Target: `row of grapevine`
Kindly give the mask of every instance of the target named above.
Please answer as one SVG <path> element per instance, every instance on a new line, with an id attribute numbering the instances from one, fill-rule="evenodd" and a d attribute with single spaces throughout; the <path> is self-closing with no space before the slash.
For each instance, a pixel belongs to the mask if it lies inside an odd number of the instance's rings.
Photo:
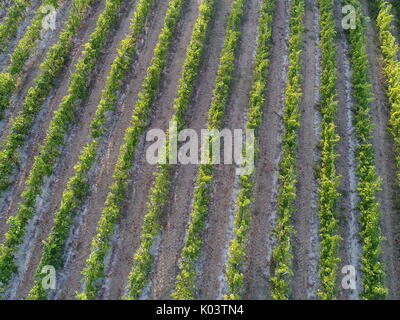
<path id="1" fill-rule="evenodd" d="M 336 33 L 333 8 L 334 4 L 334 0 L 318 0 L 321 18 L 320 21 L 320 45 L 322 58 L 321 65 L 321 82 L 320 93 L 321 97 L 319 109 L 322 117 L 321 124 L 321 133 L 319 145 L 321 158 L 317 175 L 319 187 L 318 192 L 318 213 L 320 221 L 320 243 L 319 274 L 321 283 L 318 292 L 318 296 L 322 299 L 333 299 L 336 294 L 336 284 L 339 260 L 339 249 L 340 237 L 338 233 L 339 219 L 338 221 L 337 202 L 340 196 L 338 189 L 340 178 L 336 170 L 336 161 L 338 157 L 336 150 L 336 146 L 340 138 L 337 132 L 336 123 L 336 117 L 338 105 L 336 84 L 337 78 L 336 55 Z"/>
<path id="2" fill-rule="evenodd" d="M 213 172 L 212 155 L 210 155 L 209 163 L 200 165 L 197 176 L 193 202 L 193 206 L 188 226 L 186 232 L 185 243 L 181 255 L 179 265 L 180 270 L 176 280 L 175 289 L 171 296 L 175 299 L 182 300 L 195 299 L 196 263 L 200 254 L 202 243 L 202 235 L 209 208 L 211 186 L 213 178 Z M 225 110 L 229 98 L 232 80 L 235 69 L 235 61 L 237 50 L 241 35 L 241 26 L 246 0 L 234 0 L 228 20 L 225 39 L 220 58 L 220 64 L 217 73 L 213 95 L 210 108 L 208 114 L 207 126 L 209 130 L 218 129 L 222 129 Z M 219 137 L 210 137 L 210 141 L 213 139 L 219 139 Z"/>
<path id="3" fill-rule="evenodd" d="M 49 50 L 44 60 L 40 65 L 40 71 L 34 81 L 34 85 L 29 90 L 24 100 L 22 109 L 12 123 L 9 134 L 5 137 L 0 146 L 0 194 L 7 190 L 11 184 L 10 178 L 16 165 L 19 161 L 18 148 L 23 146 L 38 114 L 51 89 L 53 89 L 55 84 L 55 80 L 67 63 L 70 54 L 73 48 L 73 41 L 87 14 L 89 9 L 96 0 L 73 0 L 72 8 L 65 26 L 63 30 L 60 34 L 59 39 Z M 8 88 L 9 84 L 12 84 L 12 80 L 6 81 L 8 89 L 12 90 L 13 85 Z M 3 97 L 7 98 L 7 92 Z"/>
<path id="4" fill-rule="evenodd" d="M 394 16 L 391 14 L 392 6 L 388 1 L 380 0 L 376 0 L 379 10 L 377 20 L 377 24 L 379 35 L 381 48 L 384 58 L 384 71 L 387 81 L 387 94 L 391 107 L 389 123 L 391 127 L 390 130 L 394 138 L 396 153 L 396 163 L 398 168 L 400 168 L 400 89 L 400 61 L 398 58 L 400 48 L 396 38 L 392 33 L 393 29 Z M 397 179 L 400 184 L 400 169 L 397 175 Z"/>
<path id="5" fill-rule="evenodd" d="M 239 190 L 235 205 L 234 228 L 234 238 L 230 243 L 228 255 L 229 259 L 226 267 L 226 271 L 228 286 L 228 293 L 224 299 L 235 300 L 241 299 L 241 293 L 244 286 L 243 279 L 243 268 L 246 258 L 246 249 L 248 241 L 248 235 L 252 214 L 251 205 L 254 198 L 254 171 L 252 174 L 240 176 L 239 181 L 240 190 Z M 246 127 L 257 132 L 260 126 L 263 115 L 263 109 L 265 105 L 265 98 L 267 82 L 267 73 L 270 63 L 270 44 L 272 33 L 272 26 L 274 9 L 277 0 L 263 0 L 258 25 L 259 25 L 256 55 L 253 68 L 254 70 L 252 88 L 250 93 Z M 255 160 L 258 153 L 257 140 L 255 140 L 254 144 Z M 249 146 L 245 148 L 251 152 Z"/>
<path id="6" fill-rule="evenodd" d="M 31 0 L 14 0 L 14 4 L 8 9 L 7 15 L 4 19 L 0 25 L 0 53 L 4 52 L 7 48 L 7 45 L 9 41 L 16 33 L 19 26 L 26 15 L 27 9 L 31 4 Z"/>
<path id="7" fill-rule="evenodd" d="M 154 243 L 156 235 L 161 232 L 161 228 L 159 220 L 167 200 L 171 183 L 170 174 L 171 165 L 167 164 L 161 164 L 157 166 L 158 171 L 155 174 L 155 181 L 149 192 L 149 200 L 147 204 L 147 212 L 145 216 L 141 234 L 141 240 L 140 245 L 133 258 L 133 265 L 129 276 L 127 288 L 127 299 L 138 299 L 148 281 L 149 274 L 153 265 L 154 259 L 151 249 Z M 187 111 L 190 105 L 190 100 L 199 74 L 201 61 L 203 54 L 206 38 L 213 16 L 215 0 L 204 0 L 199 9 L 199 16 L 196 22 L 187 54 L 183 67 L 182 75 L 179 83 L 177 96 L 174 102 L 174 107 L 175 113 L 170 121 L 177 121 L 177 129 L 181 130 L 184 125 Z M 168 155 L 168 148 L 166 144 L 163 149 Z"/>
<path id="8" fill-rule="evenodd" d="M 360 213 L 361 230 L 360 234 L 363 246 L 361 255 L 363 287 L 362 297 L 365 299 L 382 299 L 386 297 L 387 293 L 385 286 L 385 277 L 384 266 L 381 260 L 382 248 L 381 249 L 382 236 L 380 225 L 380 216 L 379 203 L 377 199 L 377 193 L 381 188 L 381 181 L 376 171 L 375 162 L 375 151 L 372 143 L 371 145 L 373 125 L 371 117 L 371 102 L 373 99 L 368 71 L 370 67 L 367 52 L 366 25 L 367 24 L 366 17 L 362 14 L 360 2 L 356 0 L 346 0 L 346 3 L 353 5 L 357 10 L 356 21 L 357 29 L 348 31 L 348 36 L 350 44 L 350 57 L 353 69 L 352 79 L 353 89 L 353 96 L 356 102 L 354 109 L 354 118 L 355 132 L 358 142 L 356 151 L 359 201 L 357 206 Z"/>
<path id="9" fill-rule="evenodd" d="M 292 216 L 295 211 L 294 203 L 296 195 L 297 172 L 296 163 L 297 141 L 297 132 L 300 125 L 300 112 L 299 108 L 302 95 L 302 62 L 301 58 L 303 41 L 304 26 L 303 21 L 305 9 L 305 5 L 303 0 L 292 0 L 290 27 L 289 54 L 289 65 L 285 93 L 283 122 L 284 124 L 284 132 L 282 138 L 282 157 L 279 164 L 279 188 L 277 198 L 277 221 L 273 232 L 276 239 L 276 243 L 272 251 L 273 270 L 270 281 L 271 283 L 271 298 L 279 300 L 284 299 L 288 299 L 290 294 L 290 278 L 293 274 L 292 267 L 292 251 L 291 238 L 293 231 Z"/>
<path id="10" fill-rule="evenodd" d="M 118 99 L 118 93 L 122 88 L 131 66 L 135 55 L 138 41 L 140 36 L 143 32 L 146 20 L 154 4 L 155 0 L 140 0 L 138 4 L 130 25 L 130 33 L 121 42 L 118 54 L 112 64 L 110 73 L 107 77 L 100 101 L 96 109 L 95 115 L 91 122 L 89 140 L 81 152 L 77 163 L 74 167 L 75 175 L 69 179 L 67 186 L 63 193 L 60 207 L 55 214 L 54 223 L 52 229 L 44 243 L 42 256 L 36 271 L 37 278 L 34 285 L 29 294 L 28 298 L 34 300 L 47 298 L 47 292 L 43 289 L 42 280 L 45 275 L 41 273 L 43 266 L 50 265 L 55 267 L 57 271 L 63 268 L 64 262 L 63 258 L 66 242 L 70 233 L 74 218 L 90 192 L 89 172 L 96 160 L 99 145 L 106 134 L 109 123 L 106 113 L 114 110 Z M 167 23 L 159 42 L 154 60 L 154 65 L 166 61 L 166 54 L 177 19 L 174 15 L 179 15 L 180 8 L 171 6 L 172 12 L 168 16 Z M 164 69 L 160 66 L 159 73 Z"/>
<path id="11" fill-rule="evenodd" d="M 129 172 L 132 167 L 136 148 L 140 140 L 141 135 L 145 128 L 148 113 L 155 99 L 162 71 L 161 67 L 165 65 L 164 56 L 163 60 L 150 67 L 148 74 L 143 83 L 143 87 L 138 100 L 134 109 L 131 125 L 125 133 L 125 143 L 121 148 L 117 163 L 114 172 L 114 177 L 115 181 L 110 187 L 110 191 L 107 197 L 105 207 L 102 212 L 96 235 L 92 242 L 91 252 L 87 262 L 86 267 L 83 271 L 83 279 L 85 282 L 83 292 L 77 297 L 81 299 L 93 299 L 97 297 L 99 287 L 98 280 L 104 276 L 104 259 L 109 251 L 110 247 L 110 238 L 115 231 L 115 226 L 119 220 L 122 204 L 126 196 L 127 181 L 129 176 Z M 206 0 L 200 6 L 200 14 L 197 20 L 188 49 L 178 89 L 178 95 L 175 101 L 174 107 L 176 112 L 176 118 L 181 124 L 184 120 L 184 112 L 188 107 L 190 98 L 198 75 L 200 62 L 201 58 L 207 31 L 212 15 L 214 1 Z M 168 31 L 163 37 L 173 37 Z M 174 6 L 181 3 L 173 1 Z"/>
<path id="12" fill-rule="evenodd" d="M 25 32 L 25 33 L 10 56 L 10 63 L 4 71 L 0 75 L 0 121 L 3 116 L 4 110 L 10 107 L 11 103 L 11 98 L 17 89 L 17 85 L 20 81 L 21 75 L 23 71 L 25 64 L 36 48 L 37 46 L 37 40 L 40 39 L 44 18 L 47 16 L 46 6 L 51 5 L 58 5 L 64 0 L 59 0 L 57 4 L 52 0 L 44 0 L 42 5 L 38 9 L 34 17 Z"/>
<path id="13" fill-rule="evenodd" d="M 23 198 L 18 211 L 16 215 L 10 218 L 8 222 L 9 228 L 5 235 L 5 240 L 0 246 L 0 280 L 2 287 L 7 285 L 13 273 L 17 272 L 18 267 L 15 263 L 14 258 L 19 246 L 23 241 L 27 224 L 31 218 L 35 215 L 37 198 L 41 193 L 45 177 L 49 176 L 53 173 L 53 168 L 61 152 L 61 147 L 64 143 L 65 136 L 76 119 L 77 114 L 77 110 L 88 94 L 91 73 L 95 68 L 99 57 L 104 47 L 113 27 L 118 21 L 118 15 L 124 0 L 108 0 L 105 8 L 98 19 L 95 31 L 91 35 L 89 41 L 85 44 L 85 48 L 76 66 L 75 72 L 71 76 L 69 83 L 68 94 L 64 97 L 51 122 L 44 142 L 40 147 L 39 155 L 35 159 L 24 188 L 22 195 Z"/>

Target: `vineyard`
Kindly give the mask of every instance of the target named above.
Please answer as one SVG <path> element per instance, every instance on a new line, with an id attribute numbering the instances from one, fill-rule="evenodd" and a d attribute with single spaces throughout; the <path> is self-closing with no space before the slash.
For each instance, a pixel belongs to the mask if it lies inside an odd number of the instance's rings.
<path id="1" fill-rule="evenodd" d="M 0 299 L 9 300 L 115 300 L 155 300 L 162 299 L 187 300 L 320 300 L 400 299 L 400 0 L 0 0 Z M 148 159 L 157 144 L 156 162 Z M 204 130 L 209 134 L 196 141 Z M 226 155 L 233 151 L 233 163 Z"/>

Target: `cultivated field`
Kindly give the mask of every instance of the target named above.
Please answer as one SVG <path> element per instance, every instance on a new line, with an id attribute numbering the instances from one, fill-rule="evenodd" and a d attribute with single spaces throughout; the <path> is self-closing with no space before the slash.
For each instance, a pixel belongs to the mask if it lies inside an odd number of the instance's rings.
<path id="1" fill-rule="evenodd" d="M 0 298 L 5 299 L 386 299 L 400 299 L 400 0 L 0 0 Z M 255 143 L 245 143 L 243 162 L 212 164 L 211 157 L 199 164 L 150 163 L 146 154 L 155 141 L 147 136 L 154 129 L 162 130 L 169 139 L 176 138 L 182 129 L 204 130 L 253 130 Z M 172 144 L 161 141 L 158 156 L 171 160 Z M 253 170 L 239 175 L 239 168 L 254 164 Z M 223 139 L 223 151 L 230 140 Z"/>

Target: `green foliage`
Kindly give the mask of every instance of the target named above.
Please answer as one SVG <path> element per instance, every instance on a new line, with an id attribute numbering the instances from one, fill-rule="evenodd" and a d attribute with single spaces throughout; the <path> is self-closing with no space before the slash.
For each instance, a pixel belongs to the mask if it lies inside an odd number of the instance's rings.
<path id="1" fill-rule="evenodd" d="M 297 171 L 296 164 L 297 138 L 297 132 L 300 125 L 300 112 L 299 108 L 302 94 L 302 78 L 301 74 L 302 68 L 301 54 L 302 52 L 304 25 L 303 23 L 304 13 L 304 0 L 294 0 L 292 3 L 290 25 L 289 54 L 289 65 L 285 93 L 285 101 L 283 121 L 284 125 L 284 132 L 282 138 L 282 157 L 279 164 L 279 188 L 277 198 L 277 220 L 276 225 L 273 231 L 276 239 L 276 244 L 272 251 L 273 270 L 270 281 L 271 283 L 271 293 L 272 299 L 280 300 L 289 298 L 290 290 L 290 276 L 293 274 L 291 265 L 292 261 L 292 253 L 291 236 L 293 232 L 293 228 L 291 219 L 295 210 L 294 203 L 296 196 Z"/>
<path id="2" fill-rule="evenodd" d="M 244 285 L 243 280 L 243 267 L 246 257 L 246 247 L 248 240 L 249 227 L 251 220 L 251 205 L 254 196 L 253 192 L 254 188 L 253 174 L 241 176 L 239 183 L 240 188 L 236 202 L 234 226 L 234 239 L 231 241 L 228 254 L 229 258 L 226 268 L 226 272 L 228 285 L 228 293 L 224 298 L 230 300 L 236 300 L 241 299 L 241 294 Z M 262 120 L 263 109 L 265 101 L 265 93 L 267 82 L 267 72 L 270 62 L 270 44 L 272 32 L 273 13 L 275 8 L 276 0 L 263 0 L 259 22 L 259 31 L 255 61 L 253 67 L 254 71 L 252 88 L 250 93 L 249 102 L 249 108 L 247 114 L 247 129 L 258 130 Z"/>
<path id="3" fill-rule="evenodd" d="M 194 198 L 190 221 L 186 233 L 186 239 L 184 247 L 181 254 L 181 260 L 179 264 L 180 271 L 176 279 L 176 285 L 172 297 L 179 300 L 195 299 L 196 262 L 200 254 L 202 243 L 202 235 L 209 208 L 211 184 L 213 177 L 213 164 L 201 164 L 198 172 L 194 194 Z M 226 106 L 230 93 L 232 76 L 235 69 L 235 60 L 237 49 L 241 34 L 240 30 L 244 7 L 246 0 L 234 0 L 228 21 L 225 39 L 220 59 L 220 65 L 217 74 L 214 92 L 210 108 L 208 114 L 208 120 L 207 125 L 209 130 L 214 129 L 221 129 Z"/>
<path id="4" fill-rule="evenodd" d="M 99 17 L 94 31 L 91 35 L 79 60 L 69 82 L 68 94 L 64 97 L 51 122 L 44 142 L 40 148 L 39 154 L 35 159 L 23 192 L 20 207 L 16 215 L 9 220 L 9 228 L 5 235 L 5 240 L 0 246 L 0 282 L 2 287 L 7 286 L 12 275 L 17 269 L 14 260 L 14 256 L 23 240 L 27 224 L 35 213 L 36 201 L 41 192 L 45 177 L 52 174 L 53 168 L 60 153 L 60 148 L 63 144 L 65 135 L 76 118 L 76 113 L 81 102 L 85 98 L 88 91 L 90 74 L 94 69 L 102 50 L 105 46 L 107 37 L 118 20 L 118 13 L 124 0 L 110 0 L 106 2 L 106 7 Z M 76 33 L 77 29 L 82 22 L 91 3 L 89 0 L 77 0 L 68 20 L 65 30 L 61 33 L 59 42 L 51 48 L 47 57 L 41 66 L 42 72 L 36 80 L 36 86 L 30 90 L 20 114 L 14 122 L 10 135 L 6 138 L 5 149 L 0 153 L 1 169 L 4 169 L 5 161 L 16 158 L 16 148 L 24 143 L 24 139 L 32 125 L 35 116 L 38 112 L 47 92 L 52 87 L 55 75 L 52 68 L 61 68 L 55 65 L 60 58 L 62 62 L 66 59 L 72 45 L 72 36 Z"/>
<path id="5" fill-rule="evenodd" d="M 336 150 L 336 146 L 340 138 L 336 131 L 337 97 L 336 83 L 337 79 L 336 56 L 336 38 L 337 34 L 335 29 L 334 10 L 334 0 L 318 0 L 321 14 L 320 23 L 321 27 L 320 34 L 320 45 L 322 58 L 321 65 L 321 89 L 320 112 L 322 117 L 321 126 L 320 149 L 321 157 L 318 174 L 319 190 L 318 212 L 320 221 L 320 247 L 319 274 L 321 282 L 318 292 L 319 299 L 333 299 L 336 294 L 336 283 L 339 261 L 339 254 L 338 252 L 340 240 L 338 233 L 338 227 L 339 225 L 337 209 L 337 201 L 340 195 L 338 189 L 340 178 L 336 171 L 336 161 L 338 157 Z"/>

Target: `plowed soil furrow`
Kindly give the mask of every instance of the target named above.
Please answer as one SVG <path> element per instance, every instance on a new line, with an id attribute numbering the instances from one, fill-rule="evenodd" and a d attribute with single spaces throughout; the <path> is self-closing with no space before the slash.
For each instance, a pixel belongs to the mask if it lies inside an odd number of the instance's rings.
<path id="1" fill-rule="evenodd" d="M 212 200 L 209 211 L 207 226 L 204 232 L 202 254 L 200 258 L 198 284 L 199 299 L 222 299 L 227 290 L 224 272 L 229 244 L 232 237 L 234 206 L 237 190 L 237 184 L 236 165 L 216 165 L 212 193 Z M 248 100 L 253 78 L 253 65 L 257 41 L 257 28 L 255 24 L 258 20 L 258 15 L 261 5 L 261 1 L 248 1 L 245 11 L 242 27 L 242 40 L 238 49 L 237 68 L 234 81 L 232 85 L 230 101 L 227 105 L 224 128 L 232 130 L 245 128 L 245 117 L 248 104 Z"/>
<path id="2" fill-rule="evenodd" d="M 81 285 L 80 281 L 81 277 L 81 272 L 85 266 L 86 260 L 90 252 L 90 247 L 92 239 L 96 233 L 97 225 L 108 191 L 108 187 L 113 181 L 112 177 L 120 146 L 123 142 L 124 133 L 127 127 L 129 127 L 134 104 L 137 96 L 141 88 L 141 84 L 145 76 L 147 68 L 150 64 L 153 50 L 158 41 L 158 36 L 163 26 L 165 13 L 169 2 L 159 1 L 156 5 L 146 27 L 146 33 L 140 46 L 138 57 L 127 85 L 127 90 L 121 98 L 119 102 L 112 126 L 112 130 L 107 140 L 103 142 L 102 147 L 101 156 L 97 163 L 95 175 L 93 179 L 90 197 L 87 201 L 83 212 L 79 222 L 79 226 L 75 231 L 73 242 L 69 248 L 68 259 L 63 272 L 63 281 L 60 285 L 56 298 L 67 299 L 74 299 L 76 291 L 80 291 Z M 127 22 L 125 31 L 121 36 L 125 35 L 129 27 L 129 19 Z M 134 10 L 133 6 L 128 16 L 131 17 Z M 99 95 L 100 91 L 96 93 Z"/>
<path id="3" fill-rule="evenodd" d="M 152 286 L 150 293 L 151 299 L 169 299 L 175 283 L 175 279 L 178 272 L 178 263 L 181 251 L 183 247 L 186 229 L 190 214 L 195 182 L 198 166 L 192 165 L 186 165 L 184 166 L 177 166 L 172 183 L 170 202 L 166 211 L 167 213 L 162 222 L 163 230 L 154 272 L 151 276 Z M 214 21 L 209 32 L 209 39 L 206 48 L 204 57 L 202 70 L 198 82 L 198 86 L 195 91 L 187 127 L 196 130 L 199 134 L 201 129 L 206 128 L 207 114 L 210 106 L 215 84 L 216 73 L 219 66 L 219 57 L 223 44 L 225 36 L 226 21 L 230 11 L 232 1 L 228 0 L 221 0 L 216 3 Z"/>
<path id="4" fill-rule="evenodd" d="M 5 223 L 6 219 L 15 213 L 21 200 L 21 194 L 24 188 L 26 179 L 28 178 L 30 170 L 34 161 L 34 157 L 38 154 L 40 146 L 44 140 L 50 122 L 53 116 L 53 112 L 58 108 L 63 98 L 67 93 L 70 75 L 74 72 L 76 64 L 83 49 L 82 45 L 88 41 L 90 34 L 94 31 L 98 16 L 104 8 L 105 2 L 102 2 L 89 17 L 84 27 L 80 31 L 76 39 L 76 45 L 73 53 L 64 73 L 57 79 L 54 88 L 43 105 L 38 115 L 30 132 L 28 139 L 23 148 L 20 149 L 20 161 L 19 165 L 15 171 L 14 182 L 6 193 L 2 197 L 0 203 L 0 240 L 2 239 L 7 227 Z M 4 137 L 8 134 L 10 127 L 11 121 L 4 130 Z M 99 69 L 104 65 L 100 62 Z M 15 111 L 15 115 L 18 111 L 16 107 Z"/>
<path id="5" fill-rule="evenodd" d="M 316 181 L 316 166 L 319 156 L 317 148 L 319 139 L 319 127 L 320 117 L 318 112 L 320 72 L 319 27 L 319 10 L 315 0 L 308 0 L 305 7 L 305 29 L 303 51 L 303 94 L 300 106 L 301 114 L 301 125 L 298 132 L 298 153 L 297 157 L 298 175 L 296 206 L 297 210 L 293 217 L 295 232 L 293 238 L 293 269 L 294 275 L 293 284 L 293 299 L 315 299 L 318 285 L 318 251 L 319 241 L 317 203 L 318 196 L 317 192 L 318 188 Z"/>
<path id="6" fill-rule="evenodd" d="M 7 8 L 5 7 L 3 8 L 1 8 L 0 11 L 0 23 L 2 23 L 4 18 L 5 17 L 7 12 Z"/>
<path id="7" fill-rule="evenodd" d="M 386 267 L 387 285 L 389 292 L 388 299 L 400 299 L 400 229 L 399 202 L 398 203 L 399 192 L 395 178 L 397 169 L 396 168 L 394 152 L 394 143 L 391 135 L 388 131 L 388 126 L 390 107 L 385 91 L 385 81 L 383 73 L 383 62 L 381 53 L 379 47 L 379 40 L 377 35 L 377 31 L 373 24 L 367 25 L 367 47 L 370 64 L 370 75 L 372 82 L 375 99 L 372 104 L 372 118 L 375 125 L 373 133 L 373 144 L 376 151 L 376 162 L 377 172 L 382 180 L 382 190 L 378 194 L 382 218 L 382 231 L 383 235 L 386 239 L 383 243 L 383 260 Z M 366 1 L 362 1 L 365 16 L 369 15 L 368 8 Z"/>
<path id="8" fill-rule="evenodd" d="M 335 16 L 338 33 L 337 48 L 337 69 L 338 73 L 337 86 L 338 98 L 337 129 L 340 139 L 337 145 L 337 150 L 339 157 L 337 164 L 337 171 L 341 178 L 341 182 L 339 188 L 341 195 L 338 202 L 338 206 L 340 225 L 339 229 L 340 234 L 343 239 L 340 245 L 340 257 L 338 281 L 339 294 L 339 298 L 344 299 L 358 299 L 361 288 L 361 278 L 359 274 L 357 276 L 357 290 L 348 290 L 342 289 L 341 282 L 341 275 L 340 271 L 344 265 L 350 265 L 360 271 L 360 261 L 359 257 L 361 248 L 359 240 L 359 232 L 360 228 L 358 219 L 359 213 L 356 207 L 358 201 L 356 168 L 355 151 L 357 142 L 354 135 L 354 128 L 352 111 L 354 103 L 352 96 L 352 86 L 351 81 L 352 71 L 350 62 L 348 56 L 348 45 L 347 40 L 341 25 L 342 14 L 341 13 L 341 4 L 337 2 L 335 8 Z"/>
<path id="9" fill-rule="evenodd" d="M 250 228 L 249 243 L 247 254 L 248 259 L 245 274 L 245 281 L 247 292 L 244 299 L 265 299 L 269 297 L 268 289 L 269 285 L 268 280 L 270 272 L 270 259 L 273 241 L 272 233 L 275 217 L 276 196 L 278 180 L 278 164 L 281 153 L 281 142 L 280 138 L 283 131 L 282 117 L 285 85 L 288 63 L 288 53 L 290 1 L 277 1 L 272 29 L 271 64 L 269 72 L 264 118 L 259 131 L 259 152 L 256 166 L 254 211 Z"/>
<path id="10" fill-rule="evenodd" d="M 132 265 L 132 258 L 139 245 L 141 229 L 146 212 L 146 205 L 148 198 L 148 194 L 154 180 L 153 173 L 155 169 L 155 165 L 150 165 L 146 160 L 146 149 L 150 143 L 145 143 L 144 138 L 137 151 L 136 162 L 131 175 L 131 180 L 127 191 L 128 196 L 122 212 L 122 217 L 116 232 L 117 238 L 114 242 L 114 249 L 111 256 L 111 265 L 109 269 L 105 285 L 106 289 L 103 297 L 106 299 L 118 299 L 123 295 L 127 281 Z M 151 111 L 151 117 L 149 126 L 146 131 L 153 129 L 159 129 L 166 130 L 168 127 L 168 119 L 170 119 L 174 111 L 172 108 L 182 70 L 184 60 L 195 22 L 199 13 L 197 0 L 189 0 L 184 6 L 182 18 L 177 30 L 169 59 L 160 90 L 160 94 L 157 98 Z"/>

